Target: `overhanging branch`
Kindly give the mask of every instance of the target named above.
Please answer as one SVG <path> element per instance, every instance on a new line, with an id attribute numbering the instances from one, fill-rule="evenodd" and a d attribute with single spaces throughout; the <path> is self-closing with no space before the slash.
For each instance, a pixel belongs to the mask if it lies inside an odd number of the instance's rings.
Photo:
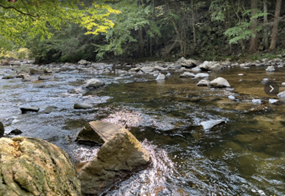
<path id="1" fill-rule="evenodd" d="M 19 13 L 23 15 L 26 15 L 31 17 L 35 17 L 35 16 L 29 13 L 22 12 L 22 11 L 13 6 L 4 6 L 0 4 L 0 8 L 1 7 L 5 9 L 13 9 Z"/>

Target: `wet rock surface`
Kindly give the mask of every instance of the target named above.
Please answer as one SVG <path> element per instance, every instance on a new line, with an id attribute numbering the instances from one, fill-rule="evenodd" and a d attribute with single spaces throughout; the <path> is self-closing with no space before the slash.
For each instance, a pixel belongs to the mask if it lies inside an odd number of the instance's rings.
<path id="1" fill-rule="evenodd" d="M 140 143 L 128 130 L 124 129 L 120 129 L 101 147 L 97 154 L 97 156 L 84 166 L 79 172 L 79 176 L 81 183 L 81 187 L 83 194 L 87 194 L 98 195 L 114 184 L 117 181 L 121 179 L 131 172 L 140 167 L 145 166 L 149 162 L 150 158 L 148 152 L 144 149 Z"/>
<path id="2" fill-rule="evenodd" d="M 75 170 L 66 153 L 58 147 L 41 139 L 31 138 L 17 137 L 12 139 L 4 138 L 0 138 L 0 170 L 1 174 L 0 189 L 0 195 L 13 195 L 17 196 L 30 195 L 58 195 L 81 196 L 81 190 L 80 183 Z"/>

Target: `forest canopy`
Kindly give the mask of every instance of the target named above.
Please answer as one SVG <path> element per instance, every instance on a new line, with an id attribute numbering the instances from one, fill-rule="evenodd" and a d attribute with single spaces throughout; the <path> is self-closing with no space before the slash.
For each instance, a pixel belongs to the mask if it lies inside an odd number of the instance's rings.
<path id="1" fill-rule="evenodd" d="M 86 33 L 97 34 L 100 32 L 105 32 L 114 26 L 114 23 L 107 17 L 112 13 L 118 14 L 120 11 L 113 9 L 108 5 L 103 2 L 97 1 L 92 3 L 92 5 L 85 5 L 83 1 L 76 0 L 64 1 L 52 0 L 48 1 L 40 0 L 20 0 L 13 2 L 14 1 L 0 0 L 0 48 L 7 49 L 13 44 L 17 44 L 24 45 L 27 39 L 33 39 L 36 35 L 40 36 L 42 40 L 46 38 L 50 38 L 53 34 L 50 30 L 51 27 L 59 30 L 63 23 L 72 23 L 79 24 L 85 28 L 86 28 Z"/>

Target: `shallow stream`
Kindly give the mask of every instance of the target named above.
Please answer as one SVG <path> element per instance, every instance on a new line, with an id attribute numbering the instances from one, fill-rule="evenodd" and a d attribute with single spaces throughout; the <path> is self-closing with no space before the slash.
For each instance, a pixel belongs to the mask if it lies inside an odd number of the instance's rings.
<path id="1" fill-rule="evenodd" d="M 282 99 L 278 105 L 272 105 L 268 103 L 270 97 L 264 93 L 264 83 L 260 83 L 265 77 L 280 85 L 280 92 L 285 90 L 281 85 L 285 80 L 285 68 L 281 68 L 274 73 L 266 73 L 264 67 L 251 67 L 247 69 L 236 67 L 210 73 L 210 81 L 216 77 L 225 77 L 231 85 L 231 89 L 214 89 L 206 87 L 196 87 L 198 79 L 184 78 L 179 78 L 179 73 L 171 72 L 171 76 L 167 77 L 165 81 L 159 82 L 151 75 L 123 76 L 124 80 L 113 80 L 119 75 L 113 74 L 105 74 L 99 75 L 71 70 L 63 71 L 54 74 L 55 79 L 51 81 L 44 81 L 22 82 L 21 79 L 0 80 L 0 120 L 5 126 L 5 134 L 16 128 L 24 132 L 22 136 L 36 137 L 41 138 L 53 143 L 62 148 L 69 154 L 74 164 L 91 159 L 98 152 L 98 147 L 90 147 L 76 144 L 73 140 L 80 129 L 89 121 L 102 120 L 124 125 L 141 141 L 152 157 L 152 163 L 148 168 L 133 175 L 104 194 L 109 195 L 236 195 L 285 195 L 285 108 Z M 72 93 L 82 85 L 84 81 L 95 77 L 106 82 L 105 87 L 84 94 Z M 226 123 L 209 130 L 204 130 L 199 124 L 203 121 L 224 119 Z M 19 106 L 35 106 L 41 108 L 38 113 L 21 114 Z M 72 109 L 75 102 L 90 103 L 94 105 L 94 109 L 80 110 Z M 6 75 L 13 71 L 7 67 L 0 67 L 0 75 Z M 47 106 L 54 106 L 54 110 L 48 114 L 43 112 Z M 262 104 L 252 104 L 254 98 L 262 99 Z M 236 96 L 236 100 L 229 100 L 228 95 Z M 237 75 L 243 72 L 243 76 Z"/>

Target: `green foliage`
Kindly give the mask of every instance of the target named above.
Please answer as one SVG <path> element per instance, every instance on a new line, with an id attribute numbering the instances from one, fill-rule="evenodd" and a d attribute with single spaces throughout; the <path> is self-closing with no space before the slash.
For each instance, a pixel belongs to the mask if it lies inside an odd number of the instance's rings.
<path id="1" fill-rule="evenodd" d="M 12 42 L 21 45 L 25 45 L 25 37 L 31 39 L 38 35 L 42 39 L 49 38 L 54 34 L 49 31 L 51 27 L 58 29 L 61 27 L 62 22 L 73 22 L 81 25 L 87 29 L 90 34 L 97 34 L 100 32 L 105 32 L 114 26 L 114 23 L 107 18 L 111 12 L 117 14 L 120 12 L 103 3 L 93 3 L 91 7 L 86 7 L 79 0 L 61 1 L 41 1 L 37 0 L 19 1 L 12 3 L 4 0 L 0 2 L 0 42 L 2 48 L 8 48 L 10 47 L 9 43 Z"/>
<path id="2" fill-rule="evenodd" d="M 151 20 L 152 8 L 150 5 L 146 5 L 138 6 L 137 2 L 132 0 L 124 0 L 114 5 L 114 9 L 121 11 L 121 14 L 117 15 L 112 14 L 111 19 L 116 25 L 106 33 L 101 34 L 105 37 L 105 44 L 102 45 L 96 44 L 97 59 L 102 59 L 106 53 L 111 53 L 115 55 L 129 54 L 129 55 L 138 49 L 138 43 L 137 45 L 138 40 L 137 36 L 139 28 L 148 27 L 147 33 L 150 37 L 154 37 L 154 33 L 159 36 L 161 35 L 158 27 L 155 22 Z"/>
<path id="3" fill-rule="evenodd" d="M 211 12 L 211 20 L 214 21 L 225 21 L 225 18 L 226 10 L 230 8 L 230 6 L 228 2 L 229 1 L 219 0 L 216 0 L 212 1 L 212 2 L 209 8 L 209 9 Z"/>

